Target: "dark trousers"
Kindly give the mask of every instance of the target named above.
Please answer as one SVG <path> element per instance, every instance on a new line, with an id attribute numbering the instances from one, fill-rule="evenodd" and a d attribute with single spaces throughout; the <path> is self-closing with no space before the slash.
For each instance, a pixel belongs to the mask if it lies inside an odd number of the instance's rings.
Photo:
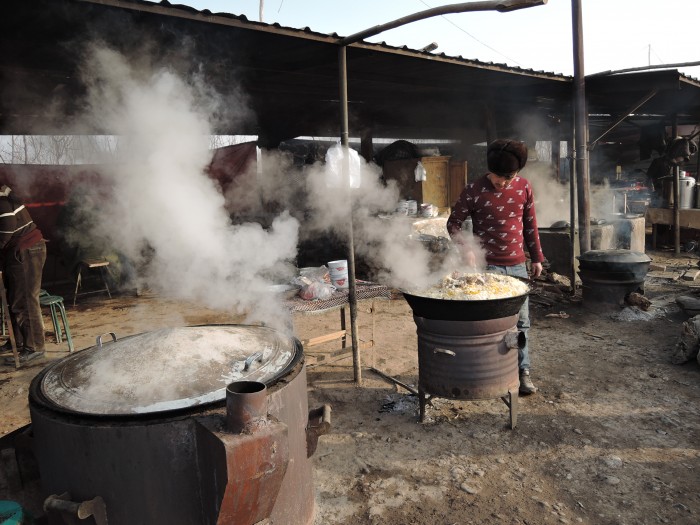
<path id="1" fill-rule="evenodd" d="M 27 249 L 6 254 L 3 260 L 3 267 L 5 284 L 8 292 L 8 301 L 15 339 L 18 349 L 23 347 L 30 350 L 44 352 L 45 342 L 44 331 L 41 307 L 39 300 L 43 269 L 46 258 L 46 245 L 43 240 Z"/>

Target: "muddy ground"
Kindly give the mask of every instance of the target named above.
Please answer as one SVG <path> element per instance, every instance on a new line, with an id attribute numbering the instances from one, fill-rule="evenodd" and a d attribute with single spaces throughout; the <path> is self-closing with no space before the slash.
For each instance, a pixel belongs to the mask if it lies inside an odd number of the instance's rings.
<path id="1" fill-rule="evenodd" d="M 675 297 L 694 293 L 700 282 L 678 278 L 688 269 L 697 269 L 697 255 L 656 252 L 649 254 L 655 264 L 666 266 L 666 271 L 650 271 L 645 284 L 645 296 L 653 302 L 649 311 L 590 309 L 581 300 L 581 295 L 557 294 L 551 286 L 538 287 L 532 294 L 532 375 L 540 392 L 520 399 L 517 428 L 509 429 L 508 407 L 500 400 L 458 401 L 437 398 L 428 406 L 426 422 L 418 423 L 418 400 L 406 389 L 375 374 L 370 366 L 414 387 L 418 378 L 415 323 L 404 299 L 376 301 L 374 348 L 363 351 L 362 386 L 354 384 L 351 357 L 328 358 L 329 345 L 309 349 L 307 359 L 310 406 L 332 405 L 332 433 L 322 437 L 313 459 L 317 508 L 315 525 L 381 524 L 386 525 L 519 524 L 578 523 L 602 525 L 695 524 L 700 523 L 700 367 L 696 361 L 680 365 L 671 362 L 686 314 L 675 305 Z M 96 335 L 112 331 L 124 336 L 162 327 L 240 321 L 234 316 L 149 295 L 126 295 L 86 298 L 67 310 L 76 348 L 93 346 Z M 11 367 L 0 367 L 0 437 L 28 423 L 27 388 L 31 379 L 50 360 L 66 356 L 66 344 L 54 344 L 50 336 L 48 358 L 16 371 Z M 301 340 L 337 329 L 337 311 L 325 314 L 294 317 L 297 335 Z M 362 302 L 358 319 L 361 339 L 371 338 L 371 317 L 367 303 Z M 0 498 L 7 492 L 0 476 Z"/>

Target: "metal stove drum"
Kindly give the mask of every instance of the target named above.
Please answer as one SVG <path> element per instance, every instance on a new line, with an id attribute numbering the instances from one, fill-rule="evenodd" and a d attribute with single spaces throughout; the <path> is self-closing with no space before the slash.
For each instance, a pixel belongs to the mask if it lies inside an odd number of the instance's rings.
<path id="1" fill-rule="evenodd" d="M 424 422 L 426 403 L 434 397 L 462 400 L 480 400 L 501 398 L 509 408 L 511 429 L 516 426 L 519 382 L 518 351 L 525 343 L 525 336 L 517 330 L 518 313 L 526 298 L 528 293 L 508 298 L 488 300 L 455 300 L 431 298 L 404 292 L 404 296 L 412 309 L 417 328 L 418 344 L 420 420 Z"/>
<path id="2" fill-rule="evenodd" d="M 99 337 L 96 345 L 49 365 L 32 382 L 29 396 L 34 448 L 50 520 L 52 508 L 58 512 L 87 506 L 103 508 L 100 515 L 111 525 L 170 524 L 311 524 L 315 508 L 310 455 L 314 453 L 319 436 L 330 429 L 330 406 L 309 411 L 303 350 L 299 341 L 266 327 L 241 325 L 211 325 L 167 329 L 137 335 L 103 344 Z"/>

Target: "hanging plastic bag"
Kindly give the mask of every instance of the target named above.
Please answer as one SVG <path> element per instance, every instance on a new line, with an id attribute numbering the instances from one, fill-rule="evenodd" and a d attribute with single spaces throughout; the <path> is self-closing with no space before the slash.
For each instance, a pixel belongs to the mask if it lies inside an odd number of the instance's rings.
<path id="1" fill-rule="evenodd" d="M 348 187 L 348 183 L 351 188 L 359 188 L 361 179 L 361 163 L 359 155 L 356 151 L 350 148 L 345 148 L 337 144 L 328 149 L 326 156 L 326 163 L 328 174 L 327 187 Z M 349 172 L 345 181 L 343 181 L 343 177 L 346 167 L 344 161 L 344 151 L 348 151 L 348 161 L 347 168 Z"/>
<path id="2" fill-rule="evenodd" d="M 426 181 L 427 179 L 427 172 L 425 168 L 420 161 L 419 161 L 416 166 L 414 172 L 415 177 L 415 181 L 418 182 Z"/>

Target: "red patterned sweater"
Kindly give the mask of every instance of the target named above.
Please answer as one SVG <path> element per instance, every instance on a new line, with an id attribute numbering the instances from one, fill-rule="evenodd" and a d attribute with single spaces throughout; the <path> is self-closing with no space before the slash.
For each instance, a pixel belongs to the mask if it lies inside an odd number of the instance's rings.
<path id="1" fill-rule="evenodd" d="M 537 225 L 532 187 L 527 180 L 519 176 L 514 177 L 509 186 L 502 190 L 496 189 L 486 175 L 472 183 L 468 184 L 462 192 L 447 222 L 447 230 L 453 238 L 461 230 L 462 224 L 469 215 L 472 219 L 474 236 L 478 239 L 485 250 L 487 263 L 502 266 L 511 266 L 525 262 L 526 258 L 523 245 L 526 245 L 532 262 L 543 262 L 545 258 L 541 249 Z"/>

